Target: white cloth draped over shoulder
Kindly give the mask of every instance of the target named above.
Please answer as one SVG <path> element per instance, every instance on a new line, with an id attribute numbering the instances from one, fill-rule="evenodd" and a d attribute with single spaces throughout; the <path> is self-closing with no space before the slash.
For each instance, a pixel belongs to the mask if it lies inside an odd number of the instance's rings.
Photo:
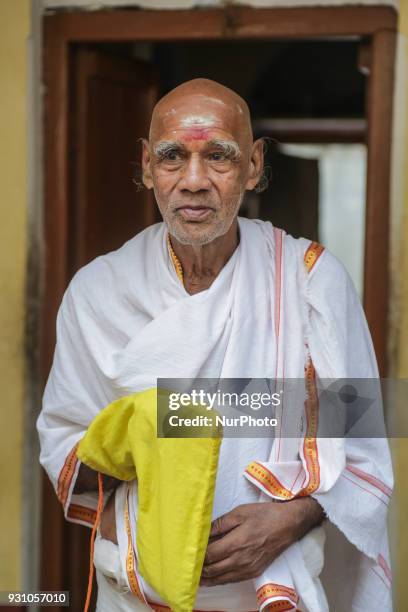
<path id="1" fill-rule="evenodd" d="M 298 437 L 285 438 L 283 431 L 271 442 L 269 456 L 249 456 L 247 468 L 229 476 L 245 483 L 253 498 L 262 502 L 311 494 L 320 502 L 330 520 L 326 522 L 326 560 L 322 577 L 330 608 L 337 611 L 392 610 L 386 517 L 393 481 L 387 440 L 379 438 L 318 438 L 319 408 L 314 393 L 318 380 L 346 378 L 379 378 L 371 339 L 358 296 L 344 267 L 326 250 L 313 251 L 309 239 L 295 239 L 266 222 L 239 218 L 240 244 L 209 289 L 190 296 L 177 276 L 167 246 L 167 230 L 163 222 L 150 227 L 113 252 L 98 258 L 77 272 L 64 295 L 57 319 L 57 345 L 38 423 L 41 445 L 41 462 L 53 483 L 68 519 L 90 525 L 95 517 L 96 494 L 72 494 L 79 466 L 74 448 L 98 412 L 115 399 L 156 385 L 157 378 L 274 378 L 289 380 L 307 378 L 307 392 L 298 405 Z M 277 601 L 303 610 L 322 611 L 328 608 L 320 584 L 306 566 L 298 543 L 293 545 L 253 582 L 260 611 Z M 137 486 L 133 483 L 120 485 L 116 498 L 118 540 L 122 563 L 131 589 L 136 594 L 144 589 L 134 556 L 136 528 Z M 283 401 L 279 418 L 284 424 L 287 408 Z M 303 259 L 310 250 L 312 262 L 308 269 Z M 200 609 L 221 609 L 206 606 L 201 597 Z M 381 405 L 374 414 L 382 421 Z M 228 487 L 228 483 L 217 480 L 217 487 Z"/>

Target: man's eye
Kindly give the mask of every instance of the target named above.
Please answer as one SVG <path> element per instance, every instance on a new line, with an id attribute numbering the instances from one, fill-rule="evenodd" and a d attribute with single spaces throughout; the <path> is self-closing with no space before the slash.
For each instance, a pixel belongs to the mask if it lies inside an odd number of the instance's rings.
<path id="1" fill-rule="evenodd" d="M 227 159 L 224 153 L 222 152 L 214 152 L 209 155 L 209 156 L 212 161 L 224 161 Z"/>
<path id="2" fill-rule="evenodd" d="M 156 153 L 158 160 L 158 162 L 177 162 L 181 160 L 182 158 L 182 152 L 175 148 L 173 149 L 163 150 Z"/>
<path id="3" fill-rule="evenodd" d="M 169 151 L 164 154 L 162 158 L 163 159 L 167 161 L 178 161 L 181 157 L 179 152 L 175 150 L 171 151 Z"/>

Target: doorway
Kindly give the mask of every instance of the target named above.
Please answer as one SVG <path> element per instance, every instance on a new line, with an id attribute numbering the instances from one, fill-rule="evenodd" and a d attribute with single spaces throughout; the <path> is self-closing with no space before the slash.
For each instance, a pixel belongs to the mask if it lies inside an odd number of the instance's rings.
<path id="1" fill-rule="evenodd" d="M 271 41 L 164 42 L 75 44 L 71 50 L 69 124 L 70 138 L 69 275 L 98 255 L 117 248 L 127 239 L 161 218 L 150 193 L 144 189 L 141 179 L 141 137 L 147 137 L 150 114 L 156 100 L 180 83 L 196 77 L 210 78 L 229 86 L 249 102 L 255 137 L 265 138 L 266 168 L 263 194 L 248 193 L 240 211 L 241 215 L 270 221 L 296 237 L 301 236 L 320 241 L 345 262 L 362 296 L 365 198 L 366 121 L 365 116 L 366 80 L 358 66 L 360 43 L 355 40 L 305 40 Z M 342 231 L 332 231 L 339 217 L 348 220 Z M 350 188 L 344 201 L 336 195 L 344 184 Z M 346 217 L 340 211 L 348 203 Z M 336 133 L 331 133 L 331 126 L 336 126 Z"/>
<path id="2" fill-rule="evenodd" d="M 352 245 L 366 312 L 381 369 L 385 374 L 388 283 L 388 232 L 391 116 L 396 13 L 388 8 L 249 9 L 241 6 L 222 9 L 198 9 L 183 11 L 149 11 L 139 10 L 59 13 L 45 17 L 45 230 L 47 247 L 41 352 L 43 381 L 48 374 L 54 347 L 54 322 L 62 294 L 76 269 L 97 255 L 115 248 L 143 228 L 160 219 L 151 195 L 139 188 L 140 164 L 138 138 L 146 136 L 152 108 L 157 98 L 180 82 L 200 75 L 218 80 L 238 91 L 250 103 L 255 135 L 269 137 L 268 164 L 271 169 L 269 190 L 244 202 L 242 214 L 270 219 L 294 234 L 327 241 L 331 201 L 327 193 L 337 192 L 330 173 L 338 179 L 352 161 L 359 166 L 360 178 L 354 194 L 356 204 L 351 212 L 362 231 Z M 72 609 L 81 609 L 87 584 L 89 529 L 65 522 L 51 485 L 44 478 L 41 588 L 70 591 Z"/>

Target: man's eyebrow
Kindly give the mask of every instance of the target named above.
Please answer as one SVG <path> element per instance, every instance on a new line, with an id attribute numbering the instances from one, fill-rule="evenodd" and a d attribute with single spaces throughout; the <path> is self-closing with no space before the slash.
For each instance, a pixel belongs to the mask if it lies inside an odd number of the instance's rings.
<path id="1" fill-rule="evenodd" d="M 184 148 L 184 144 L 177 140 L 169 141 L 165 141 L 160 141 L 153 146 L 153 150 L 156 156 L 161 157 L 165 155 L 170 151 L 179 150 Z"/>
<path id="2" fill-rule="evenodd" d="M 241 151 L 237 142 L 233 140 L 221 139 L 212 139 L 206 143 L 206 148 L 215 148 L 222 151 L 226 158 L 236 161 L 241 158 Z M 153 146 L 153 151 L 156 156 L 160 158 L 166 156 L 166 154 L 172 151 L 176 151 L 185 150 L 185 145 L 181 141 L 175 140 L 164 140 L 157 143 Z"/>
<path id="3" fill-rule="evenodd" d="M 227 158 L 234 160 L 238 160 L 241 156 L 241 151 L 239 146 L 237 142 L 233 140 L 217 139 L 212 139 L 207 143 L 207 147 L 214 147 L 222 151 Z"/>

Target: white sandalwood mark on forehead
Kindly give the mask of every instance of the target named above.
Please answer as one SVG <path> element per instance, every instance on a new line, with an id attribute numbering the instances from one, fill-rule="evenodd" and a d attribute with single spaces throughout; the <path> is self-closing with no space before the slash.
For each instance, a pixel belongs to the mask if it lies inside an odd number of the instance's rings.
<path id="1" fill-rule="evenodd" d="M 202 115 L 194 114 L 181 119 L 180 124 L 183 127 L 188 128 L 196 126 L 199 127 L 209 127 L 213 126 L 216 122 L 216 117 L 210 114 L 206 115 Z"/>

